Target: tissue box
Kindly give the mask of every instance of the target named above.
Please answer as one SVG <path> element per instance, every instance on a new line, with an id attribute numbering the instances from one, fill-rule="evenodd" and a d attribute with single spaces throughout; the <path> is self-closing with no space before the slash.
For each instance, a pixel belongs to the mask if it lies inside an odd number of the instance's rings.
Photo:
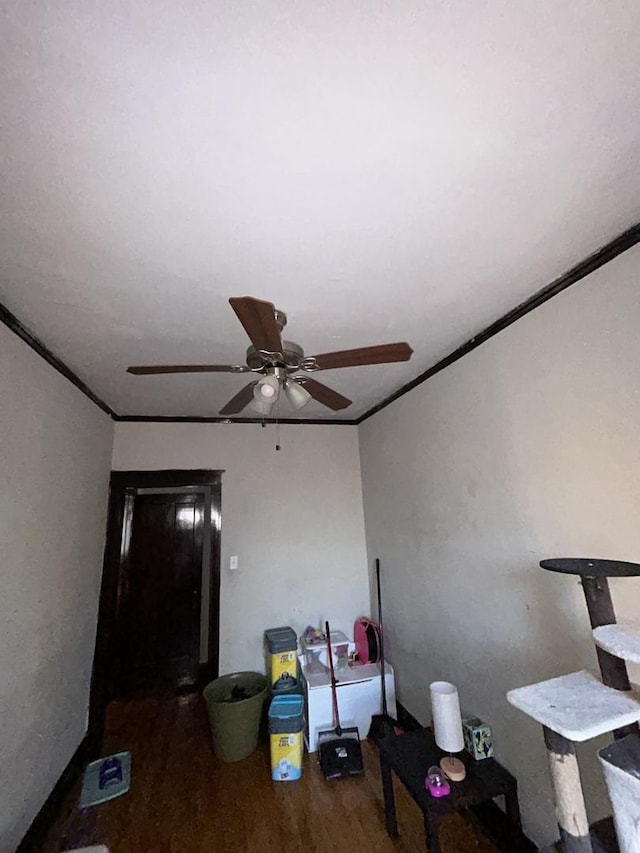
<path id="1" fill-rule="evenodd" d="M 466 750 L 477 760 L 488 758 L 493 756 L 492 732 L 490 727 L 477 717 L 470 717 L 462 721 L 464 740 Z"/>

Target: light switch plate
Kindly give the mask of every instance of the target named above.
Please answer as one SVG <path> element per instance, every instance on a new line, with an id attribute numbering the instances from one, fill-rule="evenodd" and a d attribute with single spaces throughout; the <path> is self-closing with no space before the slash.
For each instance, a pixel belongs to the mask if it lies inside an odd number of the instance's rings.
<path id="1" fill-rule="evenodd" d="M 238 569 L 238 557 L 239 556 L 235 555 L 234 556 L 230 556 L 229 569 L 229 570 L 233 571 Z"/>

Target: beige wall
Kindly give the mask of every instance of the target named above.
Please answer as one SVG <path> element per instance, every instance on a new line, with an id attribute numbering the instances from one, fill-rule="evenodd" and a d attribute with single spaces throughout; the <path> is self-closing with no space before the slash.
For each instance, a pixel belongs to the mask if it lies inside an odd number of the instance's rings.
<path id="1" fill-rule="evenodd" d="M 548 843 L 556 834 L 541 728 L 506 703 L 507 689 L 584 667 L 598 671 L 581 590 L 576 578 L 544 573 L 537 565 L 542 557 L 566 555 L 640 560 L 640 252 L 637 246 L 529 315 L 361 425 L 360 442 L 368 554 L 383 560 L 389 655 L 396 667 L 399 698 L 421 721 L 429 721 L 428 683 L 440 677 L 458 683 L 463 709 L 479 715 L 493 726 L 497 755 L 519 778 L 526 829 L 538 843 Z M 592 820 L 609 810 L 594 756 L 597 744 L 589 743 L 580 751 Z M 619 618 L 640 618 L 640 579 L 612 583 Z"/>
<path id="2" fill-rule="evenodd" d="M 369 597 L 357 431 L 356 427 L 328 425 L 281 425 L 280 434 L 281 451 L 275 451 L 276 429 L 255 424 L 187 424 L 117 423 L 112 468 L 119 470 L 185 469 L 196 468 L 224 469 L 222 484 L 222 548 L 220 673 L 264 667 L 262 637 L 264 629 L 289 623 L 299 634 L 308 623 L 316 625 L 328 618 L 334 628 L 351 633 L 354 619 L 367 610 Z M 228 569 L 230 555 L 239 555 L 239 569 L 233 573 Z"/>
<path id="3" fill-rule="evenodd" d="M 113 427 L 109 418 L 11 332 L 0 324 L 0 723 L 0 852 L 13 852 L 85 734 L 106 521 L 107 495 Z"/>

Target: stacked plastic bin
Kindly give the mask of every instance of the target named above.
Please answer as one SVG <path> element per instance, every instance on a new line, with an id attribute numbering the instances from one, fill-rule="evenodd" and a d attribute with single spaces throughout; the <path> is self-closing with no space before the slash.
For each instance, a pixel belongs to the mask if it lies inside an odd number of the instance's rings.
<path id="1" fill-rule="evenodd" d="M 284 626 L 266 630 L 264 635 L 268 659 L 268 674 L 270 681 L 270 687 L 273 695 L 293 692 L 299 687 L 297 645 L 297 637 L 295 631 L 290 627 Z"/>
<path id="2" fill-rule="evenodd" d="M 299 694 L 275 695 L 271 702 L 269 710 L 269 723 L 271 766 L 271 776 L 274 781 L 294 781 L 300 779 L 302 772 L 304 716 L 304 698 Z"/>
<path id="3" fill-rule="evenodd" d="M 303 739 L 304 733 L 304 699 L 301 693 L 301 685 L 298 668 L 298 645 L 296 632 L 289 625 L 276 628 L 268 629 L 264 633 L 267 658 L 267 668 L 272 698 L 269 706 L 268 721 L 270 740 L 272 779 L 276 781 L 293 781 L 299 779 L 302 773 Z"/>

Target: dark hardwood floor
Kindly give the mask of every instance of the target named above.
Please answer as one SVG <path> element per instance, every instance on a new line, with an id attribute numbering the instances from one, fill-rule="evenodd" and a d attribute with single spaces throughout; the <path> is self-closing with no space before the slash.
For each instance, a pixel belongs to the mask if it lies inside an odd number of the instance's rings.
<path id="1" fill-rule="evenodd" d="M 136 700 L 112 703 L 108 710 L 105 754 L 127 749 L 132 752 L 132 782 L 130 792 L 115 800 L 81 812 L 77 807 L 80 785 L 73 790 L 41 851 L 54 853 L 94 843 L 105 843 L 112 853 L 259 853 L 329 853 L 365 851 L 369 853 L 406 853 L 425 850 L 422 815 L 400 785 L 396 786 L 400 838 L 393 842 L 385 834 L 377 754 L 372 743 L 363 743 L 365 776 L 355 779 L 329 783 L 322 778 L 314 756 L 305 755 L 303 780 L 293 783 L 273 783 L 270 778 L 268 746 L 265 738 L 254 755 L 236 764 L 222 764 L 213 754 L 204 705 L 198 694 L 173 698 Z M 455 814 L 444 820 L 441 832 L 442 853 L 496 853 L 474 822 Z"/>

